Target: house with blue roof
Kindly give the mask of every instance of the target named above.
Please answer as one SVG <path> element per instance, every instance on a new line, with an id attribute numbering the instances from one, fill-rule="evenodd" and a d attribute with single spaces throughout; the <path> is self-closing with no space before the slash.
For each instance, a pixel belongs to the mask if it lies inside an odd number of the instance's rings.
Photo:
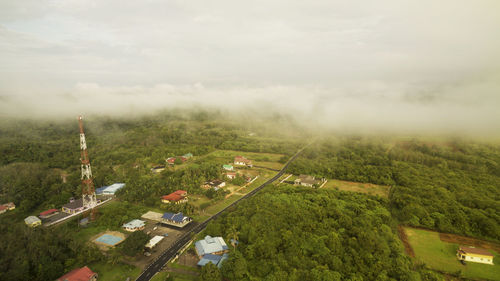
<path id="1" fill-rule="evenodd" d="M 185 216 L 182 212 L 176 213 L 171 213 L 167 212 L 163 214 L 162 219 L 162 223 L 178 227 L 183 227 L 191 222 L 193 220 L 189 217 Z"/>
<path id="2" fill-rule="evenodd" d="M 201 258 L 207 254 L 218 255 L 226 253 L 230 250 L 222 237 L 212 237 L 208 235 L 202 240 L 198 240 L 200 241 L 195 242 L 195 248 L 198 255 Z"/>
<path id="3" fill-rule="evenodd" d="M 197 264 L 197 265 L 201 267 L 211 262 L 212 263 L 218 267 L 220 268 L 222 266 L 222 262 L 228 258 L 228 254 L 226 253 L 222 255 L 223 256 L 219 255 L 207 254 L 203 256 Z"/>

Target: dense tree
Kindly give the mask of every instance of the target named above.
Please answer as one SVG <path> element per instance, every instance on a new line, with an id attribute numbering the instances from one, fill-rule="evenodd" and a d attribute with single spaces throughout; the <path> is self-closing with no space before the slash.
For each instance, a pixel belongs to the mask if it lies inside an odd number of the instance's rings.
<path id="1" fill-rule="evenodd" d="M 120 249 L 123 254 L 130 256 L 134 256 L 141 252 L 148 241 L 149 241 L 150 237 L 142 231 L 135 231 L 126 238 L 124 242 L 120 245 Z"/>

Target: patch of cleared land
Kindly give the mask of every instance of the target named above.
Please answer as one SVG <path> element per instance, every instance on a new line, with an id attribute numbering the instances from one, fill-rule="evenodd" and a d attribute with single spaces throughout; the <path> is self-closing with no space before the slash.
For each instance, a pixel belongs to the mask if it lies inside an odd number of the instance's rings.
<path id="1" fill-rule="evenodd" d="M 456 257 L 456 251 L 459 245 L 455 243 L 442 242 L 438 232 L 424 230 L 404 227 L 404 229 L 409 243 L 415 254 L 415 258 L 418 262 L 426 264 L 430 268 L 438 271 L 447 272 L 453 274 L 460 273 L 460 276 L 468 278 L 477 278 L 491 280 L 500 280 L 500 258 L 499 253 L 491 250 L 495 254 L 494 261 L 494 265 L 482 264 L 478 263 L 468 262 L 463 266 Z"/>
<path id="2" fill-rule="evenodd" d="M 388 197 L 390 186 L 385 186 L 368 183 L 364 183 L 345 181 L 333 179 L 328 179 L 328 182 L 322 187 L 325 189 L 337 189 L 342 191 L 346 191 L 362 193 L 384 197 Z M 292 181 L 292 178 L 288 179 Z"/>
<path id="3" fill-rule="evenodd" d="M 283 154 L 264 153 L 250 152 L 239 151 L 227 150 L 216 150 L 206 155 L 208 156 L 212 156 L 218 158 L 226 158 L 232 160 L 234 160 L 235 155 L 236 156 L 243 156 L 255 162 L 255 161 L 260 162 L 278 162 L 279 160 L 283 155 Z"/>

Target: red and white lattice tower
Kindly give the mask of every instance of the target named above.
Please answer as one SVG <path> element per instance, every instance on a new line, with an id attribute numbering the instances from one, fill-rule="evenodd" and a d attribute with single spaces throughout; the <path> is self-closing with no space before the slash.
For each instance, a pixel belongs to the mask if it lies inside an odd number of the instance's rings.
<path id="1" fill-rule="evenodd" d="M 81 176 L 82 184 L 83 206 L 86 209 L 91 209 L 91 220 L 95 220 L 95 209 L 94 209 L 97 205 L 97 200 L 94 186 L 92 176 L 90 161 L 88 155 L 87 148 L 83 126 L 82 116 L 79 116 L 80 141 L 81 155 Z"/>

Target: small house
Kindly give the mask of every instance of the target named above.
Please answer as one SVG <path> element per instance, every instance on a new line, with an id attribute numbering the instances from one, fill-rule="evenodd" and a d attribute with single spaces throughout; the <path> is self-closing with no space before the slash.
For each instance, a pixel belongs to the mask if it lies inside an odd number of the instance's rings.
<path id="1" fill-rule="evenodd" d="M 14 210 L 16 207 L 14 203 L 13 202 L 9 202 L 2 205 L 8 208 L 6 209 L 8 210 Z"/>
<path id="2" fill-rule="evenodd" d="M 163 214 L 162 219 L 162 223 L 178 227 L 183 227 L 191 222 L 192 220 L 190 217 L 184 216 L 182 212 L 176 213 L 171 213 L 167 212 Z"/>
<path id="3" fill-rule="evenodd" d="M 493 261 L 494 255 L 489 251 L 487 249 L 471 247 L 464 246 L 460 246 L 457 251 L 457 256 L 459 260 L 463 260 L 464 261 L 480 263 L 489 264 L 493 265 Z"/>
<path id="4" fill-rule="evenodd" d="M 59 210 L 57 209 L 50 209 L 40 213 L 39 216 L 41 219 L 45 219 L 53 216 L 59 213 Z"/>
<path id="5" fill-rule="evenodd" d="M 228 164 L 224 165 L 223 164 L 223 169 L 227 171 L 233 171 L 234 169 L 234 167 L 232 165 Z"/>
<path id="6" fill-rule="evenodd" d="M 231 180 L 236 178 L 237 174 L 236 172 L 226 172 L 225 174 L 226 178 L 230 179 Z"/>
<path id="7" fill-rule="evenodd" d="M 183 163 L 187 161 L 187 158 L 183 156 L 179 156 L 181 157 L 170 157 L 165 160 L 168 164 L 173 165 L 174 165 L 176 160 L 178 159 L 176 158 L 180 158 Z"/>
<path id="8" fill-rule="evenodd" d="M 83 200 L 81 197 L 80 199 L 74 200 L 70 200 L 70 202 L 62 206 L 62 211 L 69 214 L 74 214 L 84 210 L 83 204 Z"/>
<path id="9" fill-rule="evenodd" d="M 197 253 L 200 258 L 207 254 L 213 254 L 215 255 L 227 253 L 230 250 L 222 237 L 212 237 L 208 235 L 202 240 L 200 240 L 195 243 L 195 248 Z"/>
<path id="10" fill-rule="evenodd" d="M 189 159 L 193 157 L 193 154 L 191 153 L 187 153 L 188 154 L 184 154 L 182 157 L 186 158 L 184 159 Z"/>
<path id="11" fill-rule="evenodd" d="M 235 165 L 244 166 L 252 167 L 252 161 L 242 156 L 236 156 L 234 159 L 234 163 Z"/>
<path id="12" fill-rule="evenodd" d="M 0 214 L 5 213 L 8 209 L 6 206 L 2 205 L 0 205 Z"/>
<path id="13" fill-rule="evenodd" d="M 98 277 L 98 274 L 94 272 L 89 268 L 85 265 L 84 267 L 76 269 L 73 270 L 57 279 L 56 281 L 96 281 Z"/>
<path id="14" fill-rule="evenodd" d="M 177 204 L 184 203 L 188 201 L 187 195 L 187 191 L 182 190 L 178 190 L 168 195 L 162 196 L 162 202 L 167 204 L 172 203 Z"/>
<path id="15" fill-rule="evenodd" d="M 131 221 L 127 223 L 126 223 L 122 226 L 125 230 L 130 232 L 134 232 L 138 230 L 143 230 L 145 227 L 145 221 L 139 220 L 140 219 L 135 219 Z"/>
<path id="16" fill-rule="evenodd" d="M 28 217 L 24 219 L 26 225 L 27 225 L 31 227 L 35 227 L 41 225 L 41 221 L 38 217 L 34 216 L 28 216 Z"/>
<path id="17" fill-rule="evenodd" d="M 312 176 L 306 175 L 300 175 L 299 178 L 298 178 L 294 181 L 295 185 L 300 185 L 305 186 L 312 187 L 321 183 L 321 181 L 316 179 Z"/>
<path id="18" fill-rule="evenodd" d="M 150 240 L 145 246 L 147 248 L 151 250 L 152 249 L 160 242 L 164 239 L 164 236 L 160 236 L 159 235 L 155 236 L 151 239 Z"/>

